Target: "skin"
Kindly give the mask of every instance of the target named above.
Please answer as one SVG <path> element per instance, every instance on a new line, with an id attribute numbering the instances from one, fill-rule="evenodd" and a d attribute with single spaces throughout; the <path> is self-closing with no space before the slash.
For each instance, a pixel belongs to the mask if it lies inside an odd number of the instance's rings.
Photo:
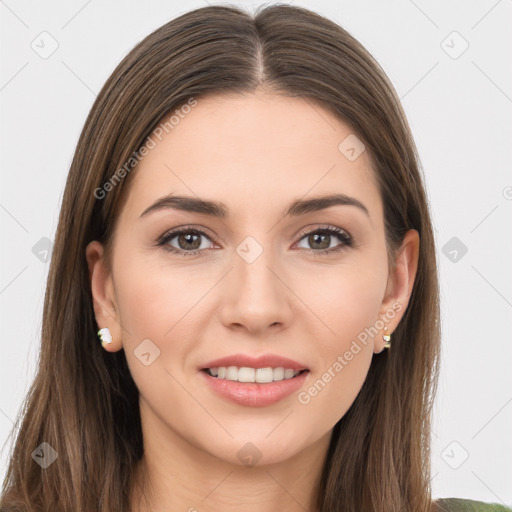
<path id="1" fill-rule="evenodd" d="M 310 101 L 258 91 L 251 95 L 202 97 L 188 115 L 145 156 L 134 173 L 114 234 L 111 270 L 105 266 L 103 245 L 94 240 L 86 249 L 97 324 L 110 329 L 114 341 L 104 349 L 113 352 L 124 348 L 132 376 L 140 391 L 140 406 L 145 450 L 144 459 L 151 483 L 150 508 L 135 504 L 139 496 L 134 493 L 132 510 L 239 511 L 281 510 L 285 512 L 311 510 L 333 426 L 349 408 L 361 388 L 374 355 L 385 349 L 381 329 L 308 404 L 299 403 L 296 393 L 269 407 L 247 407 L 226 401 L 206 387 L 197 368 L 203 363 L 238 352 L 254 355 L 274 353 L 306 363 L 310 371 L 300 392 L 309 389 L 350 347 L 359 334 L 399 303 L 402 307 L 386 325 L 392 334 L 406 309 L 416 275 L 419 241 L 416 230 L 408 231 L 391 272 L 386 250 L 382 203 L 367 152 L 350 162 L 337 147 L 352 132 L 350 127 Z M 141 218 L 141 213 L 157 199 L 170 193 L 223 202 L 231 214 L 224 219 L 163 208 Z M 282 217 L 291 200 L 340 193 L 356 198 L 367 207 L 369 215 L 352 205 L 339 205 L 297 217 Z M 186 225 L 204 231 L 199 255 L 182 257 L 154 244 L 168 230 Z M 307 254 L 325 247 L 300 232 L 313 233 L 324 225 L 342 228 L 354 238 L 354 245 L 326 255 Z M 235 248 L 249 235 L 264 249 L 261 255 L 250 264 L 238 255 Z M 146 367 L 133 352 L 147 338 L 159 348 L 160 356 Z M 236 454 L 249 441 L 262 453 L 255 467 L 245 466 Z M 189 252 L 193 247 L 175 237 L 168 244 Z M 343 242 L 332 234 L 326 247 L 341 247 Z"/>

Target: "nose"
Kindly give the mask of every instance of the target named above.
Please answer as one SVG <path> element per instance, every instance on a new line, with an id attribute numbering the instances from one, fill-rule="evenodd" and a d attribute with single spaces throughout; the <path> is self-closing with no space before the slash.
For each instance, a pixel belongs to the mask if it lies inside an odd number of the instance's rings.
<path id="1" fill-rule="evenodd" d="M 243 330 L 252 334 L 261 334 L 271 329 L 273 333 L 288 326 L 293 313 L 290 301 L 293 296 L 286 284 L 286 277 L 285 272 L 276 260 L 270 249 L 264 249 L 252 240 L 252 244 L 239 246 L 233 257 L 233 268 L 226 278 L 225 288 L 221 310 L 221 319 L 225 326 L 231 329 Z"/>

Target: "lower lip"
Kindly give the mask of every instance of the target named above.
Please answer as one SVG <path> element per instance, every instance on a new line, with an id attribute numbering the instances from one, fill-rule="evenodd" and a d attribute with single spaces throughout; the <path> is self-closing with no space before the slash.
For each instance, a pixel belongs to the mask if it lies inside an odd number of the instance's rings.
<path id="1" fill-rule="evenodd" d="M 309 372 L 304 372 L 291 379 L 286 379 L 269 383 L 246 383 L 213 377 L 204 371 L 200 371 L 210 388 L 224 398 L 243 406 L 258 407 L 269 406 L 282 400 L 301 388 Z"/>

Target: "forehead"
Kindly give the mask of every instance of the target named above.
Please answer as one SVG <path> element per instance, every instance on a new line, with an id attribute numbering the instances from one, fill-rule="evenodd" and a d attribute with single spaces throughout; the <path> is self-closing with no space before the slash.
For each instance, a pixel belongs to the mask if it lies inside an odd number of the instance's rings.
<path id="1" fill-rule="evenodd" d="M 134 172 L 126 203 L 127 210 L 137 216 L 155 199 L 170 193 L 190 195 L 223 202 L 237 218 L 267 213 L 273 209 L 279 213 L 293 199 L 335 193 L 342 193 L 356 198 L 365 203 L 372 217 L 379 215 L 380 199 L 369 156 L 365 150 L 355 160 L 345 149 L 358 143 L 351 127 L 309 99 L 262 93 L 242 95 L 217 95 L 197 99 L 196 106 L 171 112 L 160 124 L 167 122 L 166 129 L 150 136 L 155 143 L 142 159 Z"/>

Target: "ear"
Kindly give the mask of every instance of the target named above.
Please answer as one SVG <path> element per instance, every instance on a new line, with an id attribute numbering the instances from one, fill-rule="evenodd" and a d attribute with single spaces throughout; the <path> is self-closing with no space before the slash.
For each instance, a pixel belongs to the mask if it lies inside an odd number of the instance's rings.
<path id="1" fill-rule="evenodd" d="M 102 244 L 96 240 L 88 244 L 86 248 L 86 258 L 88 265 L 93 304 L 96 321 L 100 329 L 108 327 L 112 336 L 112 343 L 103 345 L 108 352 L 115 352 L 123 348 L 121 337 L 122 330 L 120 324 L 118 310 L 116 306 L 115 293 L 112 276 L 104 261 L 104 249 Z M 101 343 L 99 337 L 97 343 Z"/>
<path id="2" fill-rule="evenodd" d="M 411 296 L 418 266 L 419 248 L 419 235 L 416 230 L 412 229 L 405 234 L 402 244 L 397 253 L 394 267 L 390 273 L 385 295 L 381 305 L 380 316 L 387 328 L 386 334 L 392 334 L 398 325 L 406 310 Z M 385 342 L 382 337 L 384 330 L 382 330 L 377 337 L 373 352 L 378 353 L 384 349 Z"/>

